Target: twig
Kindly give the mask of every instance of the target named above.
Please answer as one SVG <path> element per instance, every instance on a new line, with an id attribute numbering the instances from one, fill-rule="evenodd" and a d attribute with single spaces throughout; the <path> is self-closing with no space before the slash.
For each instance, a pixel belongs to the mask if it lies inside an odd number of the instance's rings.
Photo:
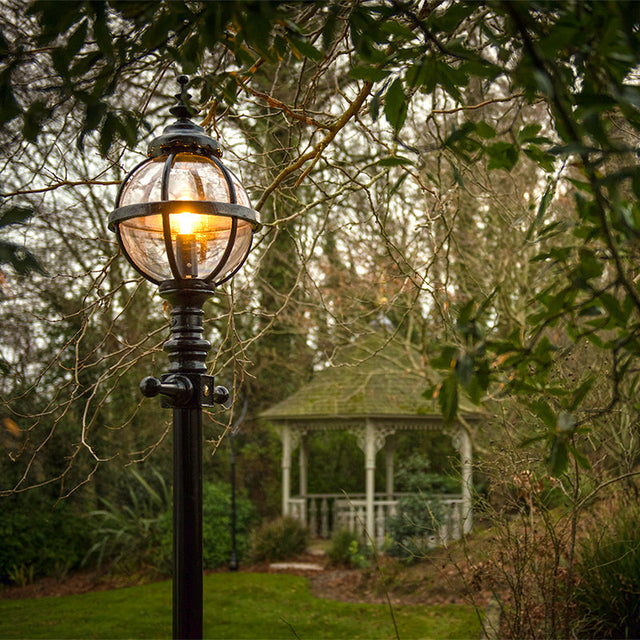
<path id="1" fill-rule="evenodd" d="M 236 74 L 235 78 L 238 84 L 247 92 L 254 96 L 265 100 L 269 106 L 278 109 L 282 111 L 294 119 L 316 127 L 316 128 L 331 131 L 332 127 L 304 114 L 296 113 L 293 108 L 264 92 L 262 92 L 247 86 L 243 79 L 239 78 Z"/>
<path id="2" fill-rule="evenodd" d="M 471 111 L 483 108 L 491 104 L 511 101 L 518 98 L 524 97 L 524 93 L 519 93 L 504 97 L 488 99 L 480 103 L 473 105 L 463 105 L 449 109 L 436 109 L 429 112 L 432 114 L 453 114 L 462 111 Z"/>
<path id="3" fill-rule="evenodd" d="M 7 198 L 22 195 L 41 193 L 52 191 L 62 187 L 91 186 L 108 186 L 119 185 L 121 181 L 117 180 L 103 181 L 94 180 L 72 181 L 64 181 L 64 180 L 48 186 L 36 189 L 17 190 L 12 192 L 0 193 L 0 197 Z"/>
<path id="4" fill-rule="evenodd" d="M 308 161 L 312 159 L 312 163 L 296 182 L 295 186 L 297 187 L 301 181 L 309 172 L 313 167 L 325 149 L 330 144 L 337 134 L 359 110 L 373 87 L 373 82 L 366 81 L 355 100 L 323 138 L 311 151 L 299 157 L 296 161 L 285 167 L 269 186 L 265 190 L 255 208 L 261 210 L 269 196 L 283 181 L 288 176 L 297 170 Z"/>

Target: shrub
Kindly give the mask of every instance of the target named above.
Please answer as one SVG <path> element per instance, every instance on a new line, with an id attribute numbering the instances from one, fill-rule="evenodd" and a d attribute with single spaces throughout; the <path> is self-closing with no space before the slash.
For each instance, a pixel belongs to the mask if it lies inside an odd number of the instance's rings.
<path id="1" fill-rule="evenodd" d="M 422 495 L 409 495 L 398 500 L 397 515 L 387 518 L 386 529 L 391 541 L 387 551 L 390 555 L 407 559 L 412 559 L 425 555 L 430 547 L 429 538 L 437 533 L 442 519 L 442 511 L 439 502 Z M 460 491 L 460 482 L 451 477 L 430 473 L 430 459 L 419 454 L 414 454 L 402 462 L 396 476 L 398 490 L 419 493 L 446 493 Z"/>
<path id="2" fill-rule="evenodd" d="M 367 546 L 363 545 L 355 533 L 345 530 L 337 531 L 332 537 L 331 544 L 327 554 L 331 565 L 343 565 L 358 568 L 363 568 L 369 565 L 370 561 L 370 550 Z"/>
<path id="3" fill-rule="evenodd" d="M 115 570 L 125 570 L 154 569 L 162 573 L 170 574 L 173 566 L 173 510 L 171 489 L 157 473 L 157 491 L 135 471 L 132 472 L 127 501 L 121 505 L 115 505 L 103 499 L 104 509 L 92 513 L 92 517 L 97 523 L 94 535 L 95 541 L 89 555 L 99 564 L 104 560 L 109 561 Z M 231 490 L 228 484 L 203 483 L 203 568 L 208 569 L 216 568 L 229 562 L 231 554 Z M 236 500 L 236 544 L 238 560 L 246 556 L 249 544 L 249 530 L 255 519 L 255 510 L 251 502 L 242 493 Z"/>
<path id="4" fill-rule="evenodd" d="M 640 632 L 640 556 L 640 541 L 637 534 L 640 529 L 640 509 L 621 507 L 605 528 L 592 528 L 587 538 L 583 541 L 580 551 L 577 571 L 580 578 L 575 590 L 575 601 L 582 619 L 582 631 L 595 635 L 590 637 L 627 638 L 640 638 Z"/>
<path id="5" fill-rule="evenodd" d="M 157 550 L 161 539 L 163 514 L 171 503 L 171 491 L 159 472 L 155 471 L 155 487 L 136 471 L 132 470 L 126 476 L 126 493 L 121 504 L 116 504 L 104 498 L 99 499 L 103 508 L 92 512 L 89 515 L 94 524 L 93 537 L 94 542 L 85 558 L 85 562 L 93 561 L 99 566 L 106 560 L 115 568 L 127 571 L 140 569 L 146 567 L 157 567 Z"/>
<path id="6" fill-rule="evenodd" d="M 449 476 L 431 472 L 431 462 L 428 457 L 417 453 L 413 453 L 400 464 L 396 474 L 395 482 L 397 491 L 408 492 L 437 493 L 460 493 L 461 489 L 461 483 L 460 479 Z"/>
<path id="7" fill-rule="evenodd" d="M 79 566 L 90 544 L 87 524 L 70 499 L 58 502 L 35 489 L 25 493 L 3 498 L 0 510 L 0 582 L 25 584 L 40 576 L 51 575 L 60 577 L 70 570 Z"/>
<path id="8" fill-rule="evenodd" d="M 263 525 L 256 530 L 252 536 L 250 556 L 256 562 L 266 561 L 283 560 L 304 552 L 309 544 L 309 533 L 308 529 L 292 517 L 284 517 Z"/>
<path id="9" fill-rule="evenodd" d="M 231 487 L 225 483 L 204 483 L 203 489 L 203 569 L 212 569 L 229 564 L 232 548 L 231 523 Z M 236 498 L 236 546 L 238 562 L 246 557 L 249 548 L 250 528 L 256 518 L 255 507 L 242 491 Z M 172 566 L 172 547 L 173 541 L 172 510 L 170 507 L 161 519 L 162 532 L 159 564 L 163 570 L 169 572 Z"/>
<path id="10" fill-rule="evenodd" d="M 422 496 L 415 495 L 401 498 L 398 502 L 398 511 L 397 515 L 389 517 L 386 523 L 386 528 L 391 541 L 387 551 L 389 555 L 409 559 L 414 559 L 424 556 L 431 547 L 430 537 L 437 534 L 442 518 L 441 507 L 437 500 L 429 500 Z"/>

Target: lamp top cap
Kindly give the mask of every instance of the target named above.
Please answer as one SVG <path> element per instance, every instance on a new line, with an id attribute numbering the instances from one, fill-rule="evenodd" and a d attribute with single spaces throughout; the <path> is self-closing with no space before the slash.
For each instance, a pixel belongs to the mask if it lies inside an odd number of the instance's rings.
<path id="1" fill-rule="evenodd" d="M 190 95 L 187 90 L 189 79 L 187 75 L 182 75 L 177 78 L 181 90 L 174 96 L 177 103 L 169 111 L 178 119 L 174 123 L 165 128 L 162 134 L 151 141 L 148 147 L 148 156 L 154 158 L 167 155 L 171 153 L 190 152 L 209 157 L 222 158 L 222 150 L 216 140 L 206 134 L 203 128 L 191 120 L 192 115 L 196 115 L 198 111 L 189 105 Z"/>
<path id="2" fill-rule="evenodd" d="M 180 86 L 180 92 L 174 95 L 177 103 L 170 109 L 170 113 L 180 119 L 188 119 L 193 115 L 197 114 L 198 110 L 189 105 L 190 97 L 191 97 L 187 90 L 189 79 L 186 75 L 178 76 L 177 81 Z"/>

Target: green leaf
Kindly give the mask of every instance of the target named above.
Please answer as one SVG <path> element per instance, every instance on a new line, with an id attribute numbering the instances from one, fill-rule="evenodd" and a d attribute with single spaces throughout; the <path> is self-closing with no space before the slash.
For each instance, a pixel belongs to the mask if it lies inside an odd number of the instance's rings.
<path id="1" fill-rule="evenodd" d="M 174 28 L 174 19 L 171 14 L 166 11 L 159 11 L 147 27 L 142 36 L 142 42 L 144 47 L 148 50 L 152 50 L 166 42 L 168 32 Z M 102 51 L 102 42 L 99 45 Z M 196 36 L 190 36 L 193 38 Z"/>
<path id="2" fill-rule="evenodd" d="M 337 3 L 333 3 L 328 10 L 326 19 L 322 29 L 322 40 L 323 48 L 325 52 L 330 49 L 334 42 L 337 24 L 338 24 L 338 17 L 340 10 L 340 5 Z"/>
<path id="3" fill-rule="evenodd" d="M 582 469 L 587 470 L 591 469 L 591 465 L 588 459 L 582 454 L 578 451 L 576 447 L 567 443 L 567 448 L 578 464 Z"/>
<path id="4" fill-rule="evenodd" d="M 458 359 L 456 363 L 455 370 L 456 375 L 460 383 L 465 387 L 469 385 L 473 376 L 474 370 L 474 359 L 469 353 L 463 353 Z"/>
<path id="5" fill-rule="evenodd" d="M 182 72 L 188 75 L 193 75 L 197 73 L 198 67 L 199 54 L 202 52 L 199 35 L 196 33 L 187 38 L 183 44 L 179 49 L 181 57 Z"/>
<path id="6" fill-rule="evenodd" d="M 65 48 L 67 57 L 70 61 L 79 52 L 85 43 L 87 34 L 88 24 L 87 19 L 85 17 L 69 37 Z"/>
<path id="7" fill-rule="evenodd" d="M 493 144 L 486 149 L 490 159 L 488 165 L 488 169 L 503 169 L 509 171 L 515 166 L 519 158 L 519 151 L 515 145 L 505 141 L 501 141 Z"/>
<path id="8" fill-rule="evenodd" d="M 265 20 L 259 11 L 247 11 L 244 15 L 242 25 L 243 35 L 248 45 L 250 43 L 252 49 L 253 49 L 268 60 L 272 58 L 271 52 L 269 47 L 270 41 L 270 30 L 266 26 Z"/>
<path id="9" fill-rule="evenodd" d="M 392 195 L 398 191 L 401 186 L 408 176 L 409 174 L 405 172 L 403 172 L 399 177 L 392 187 L 389 190 L 389 195 Z"/>
<path id="10" fill-rule="evenodd" d="M 378 161 L 377 164 L 384 166 L 394 166 L 413 165 L 413 163 L 410 159 L 400 156 L 393 156 L 385 158 Z"/>
<path id="11" fill-rule="evenodd" d="M 544 95 L 549 98 L 553 98 L 554 92 L 553 85 L 551 80 L 547 72 L 536 68 L 532 72 L 532 76 L 535 84 L 538 90 Z"/>
<path id="12" fill-rule="evenodd" d="M 559 477 L 566 470 L 568 463 L 568 452 L 566 439 L 561 437 L 556 436 L 553 440 L 551 447 L 550 453 L 548 458 L 548 462 L 551 472 L 554 477 Z"/>
<path id="13" fill-rule="evenodd" d="M 537 136 L 541 129 L 541 125 L 537 124 L 527 124 L 519 131 L 516 137 L 519 143 L 523 145 L 528 142 L 537 141 Z"/>
<path id="14" fill-rule="evenodd" d="M 237 98 L 239 87 L 238 83 L 231 77 L 227 82 L 225 82 L 222 88 L 222 94 L 225 100 L 229 105 L 233 105 L 237 100 Z"/>
<path id="15" fill-rule="evenodd" d="M 456 2 L 443 6 L 446 8 L 443 12 L 435 11 L 430 12 L 427 21 L 430 27 L 438 33 L 443 33 L 447 34 L 458 28 L 463 21 L 479 6 L 474 3 Z"/>
<path id="16" fill-rule="evenodd" d="M 475 123 L 475 130 L 477 134 L 481 137 L 485 139 L 490 139 L 496 137 L 496 132 L 494 128 L 484 121 L 479 122 Z"/>
<path id="17" fill-rule="evenodd" d="M 52 110 L 46 106 L 42 101 L 35 101 L 24 114 L 23 127 L 23 135 L 26 140 L 30 142 L 36 142 L 38 136 L 42 130 L 42 123 L 51 116 Z"/>
<path id="18" fill-rule="evenodd" d="M 471 300 L 465 303 L 459 310 L 457 314 L 456 323 L 459 325 L 464 325 L 468 323 L 473 320 L 477 305 L 475 299 L 471 299 Z"/>
<path id="19" fill-rule="evenodd" d="M 138 139 L 138 129 L 140 121 L 140 115 L 133 112 L 125 112 L 120 119 L 120 125 L 119 132 L 122 138 L 130 149 L 134 148 Z"/>
<path id="20" fill-rule="evenodd" d="M 8 263 L 13 267 L 18 274 L 25 275 L 33 271 L 44 273 L 44 271 L 34 254 L 29 251 L 25 248 L 0 239 L 0 265 Z"/>
<path id="21" fill-rule="evenodd" d="M 434 59 L 429 56 L 421 56 L 418 61 L 409 68 L 406 73 L 405 78 L 407 85 L 412 88 L 420 86 L 423 92 L 430 95 L 434 90 L 437 82 L 436 64 Z"/>
<path id="22" fill-rule="evenodd" d="M 455 144 L 462 140 L 466 138 L 476 129 L 476 125 L 470 121 L 466 121 L 458 128 L 454 128 L 448 137 L 444 140 L 444 146 L 453 148 Z"/>
<path id="23" fill-rule="evenodd" d="M 542 435 L 533 436 L 525 439 L 520 442 L 519 447 L 525 447 L 535 443 L 543 441 L 548 439 L 547 434 L 540 434 Z"/>
<path id="24" fill-rule="evenodd" d="M 396 36 L 401 39 L 410 42 L 416 38 L 416 33 L 396 20 L 395 18 L 381 23 L 379 27 L 381 32 Z"/>
<path id="25" fill-rule="evenodd" d="M 112 38 L 108 28 L 106 14 L 103 12 L 97 16 L 93 24 L 93 34 L 101 53 L 108 59 L 113 59 L 114 53 Z"/>
<path id="26" fill-rule="evenodd" d="M 579 255 L 580 255 L 578 267 L 581 276 L 587 280 L 590 279 L 599 277 L 604 272 L 604 264 L 600 261 L 592 250 L 584 247 L 580 249 Z"/>
<path id="27" fill-rule="evenodd" d="M 406 96 L 401 79 L 397 78 L 390 86 L 385 95 L 385 101 L 384 110 L 386 118 L 395 131 L 399 131 L 402 127 L 406 118 L 408 106 Z"/>
<path id="28" fill-rule="evenodd" d="M 632 202 L 626 201 L 622 201 L 617 204 L 617 207 L 614 203 L 614 208 L 624 223 L 627 228 L 631 230 L 637 235 L 640 231 L 640 207 L 637 201 Z"/>
<path id="29" fill-rule="evenodd" d="M 540 168 L 549 174 L 555 170 L 555 158 L 538 147 L 532 145 L 523 149 L 523 151 L 528 158 L 537 163 Z"/>
<path id="30" fill-rule="evenodd" d="M 595 333 L 588 333 L 585 337 L 586 340 L 597 347 L 602 349 L 606 347 L 606 342 Z"/>
<path id="31" fill-rule="evenodd" d="M 116 133 L 119 127 L 117 115 L 109 111 L 104 118 L 100 131 L 99 142 L 99 151 L 102 156 L 106 156 L 114 141 Z"/>
<path id="32" fill-rule="evenodd" d="M 437 61 L 436 64 L 437 67 L 436 72 L 439 84 L 447 93 L 459 103 L 463 103 L 463 98 L 458 88 L 460 86 L 466 86 L 469 80 L 468 76 L 464 70 L 441 61 Z"/>
<path id="33" fill-rule="evenodd" d="M 76 78 L 85 74 L 91 69 L 94 68 L 100 59 L 100 52 L 93 51 L 86 54 L 82 54 L 76 57 L 74 61 L 74 64 L 69 71 L 69 78 Z"/>
<path id="34" fill-rule="evenodd" d="M 586 379 L 573 391 L 570 402 L 568 406 L 569 411 L 575 411 L 584 399 L 588 393 L 591 389 L 595 381 L 595 377 L 591 376 Z"/>
<path id="35" fill-rule="evenodd" d="M 2 33 L 0 31 L 0 59 L 4 59 L 8 56 L 10 52 L 10 48 L 9 43 Z"/>
<path id="36" fill-rule="evenodd" d="M 448 370 L 453 369 L 457 360 L 458 354 L 458 348 L 451 345 L 443 345 L 440 352 L 436 357 L 431 359 L 429 363 L 434 369 Z"/>
<path id="37" fill-rule="evenodd" d="M 11 206 L 0 209 L 0 228 L 6 226 L 14 224 L 20 224 L 31 218 L 34 212 L 31 207 L 15 206 Z"/>
<path id="38" fill-rule="evenodd" d="M 284 60 L 288 51 L 290 46 L 287 40 L 280 35 L 276 35 L 273 42 L 273 48 L 277 55 L 279 60 Z"/>
<path id="39" fill-rule="evenodd" d="M 579 180 L 572 178 L 565 178 L 577 189 L 585 192 L 591 194 L 593 193 L 593 189 L 591 183 L 584 181 Z"/>
<path id="40" fill-rule="evenodd" d="M 81 0 L 68 0 L 64 5 L 64 10 L 61 10 L 61 6 L 59 2 L 45 1 L 38 1 L 29 3 L 27 13 L 38 17 L 41 28 L 37 40 L 38 45 L 45 45 L 55 40 L 58 35 L 62 34 L 72 27 L 77 20 L 78 15 L 83 14 Z"/>
<path id="41" fill-rule="evenodd" d="M 10 68 L 6 68 L 0 75 L 0 125 L 5 124 L 21 114 L 22 110 L 14 95 Z"/>
<path id="42" fill-rule="evenodd" d="M 606 310 L 619 326 L 626 327 L 628 322 L 629 314 L 624 311 L 618 299 L 608 292 L 602 292 L 598 298 L 598 301 L 603 305 Z"/>
<path id="43" fill-rule="evenodd" d="M 554 198 L 556 189 L 556 181 L 549 182 L 541 199 L 535 219 L 527 230 L 526 239 L 528 241 L 532 238 L 535 228 L 539 226 L 544 219 L 548 207 Z"/>
<path id="44" fill-rule="evenodd" d="M 372 98 L 369 104 L 369 113 L 372 120 L 374 123 L 378 119 L 380 106 L 381 94 L 379 90 Z"/>
<path id="45" fill-rule="evenodd" d="M 323 53 L 305 39 L 296 37 L 289 35 L 288 39 L 291 44 L 295 54 L 297 54 L 299 58 L 305 57 L 309 59 L 318 61 L 323 59 L 324 57 Z"/>
<path id="46" fill-rule="evenodd" d="M 84 145 L 84 138 L 86 134 L 98 128 L 107 110 L 107 104 L 100 102 L 88 102 L 85 107 L 84 121 L 82 127 L 82 128 L 77 140 L 77 145 L 80 150 L 82 150 Z"/>
<path id="47" fill-rule="evenodd" d="M 452 171 L 455 183 L 462 189 L 466 189 L 465 184 L 459 169 L 453 163 L 449 161 Z"/>
<path id="48" fill-rule="evenodd" d="M 545 426 L 550 429 L 555 429 L 557 422 L 556 414 L 547 402 L 542 399 L 538 399 L 528 403 L 529 408 L 533 411 L 536 416 L 541 419 Z"/>
<path id="49" fill-rule="evenodd" d="M 390 70 L 364 65 L 360 65 L 350 69 L 349 74 L 354 78 L 369 81 L 373 83 L 378 82 L 386 78 L 390 74 Z"/>
<path id="50" fill-rule="evenodd" d="M 474 375 L 471 380 L 467 387 L 467 392 L 471 401 L 476 405 L 480 404 L 483 396 L 486 389 L 480 381 L 479 377 L 476 375 Z"/>
<path id="51" fill-rule="evenodd" d="M 450 375 L 444 379 L 439 390 L 438 399 L 439 405 L 444 421 L 448 424 L 454 421 L 457 415 L 458 405 L 458 381 L 456 375 Z"/>

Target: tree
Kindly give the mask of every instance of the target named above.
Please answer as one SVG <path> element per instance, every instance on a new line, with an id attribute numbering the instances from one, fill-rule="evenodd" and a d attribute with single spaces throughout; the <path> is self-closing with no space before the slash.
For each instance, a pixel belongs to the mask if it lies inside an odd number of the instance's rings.
<path id="1" fill-rule="evenodd" d="M 209 325 L 219 347 L 214 366 L 235 371 L 234 380 L 250 378 L 262 339 L 286 356 L 333 333 L 326 347 L 352 333 L 357 322 L 391 309 L 400 332 L 437 338 L 443 378 L 433 391 L 447 420 L 455 418 L 461 388 L 477 403 L 494 392 L 524 394 L 547 439 L 554 473 L 566 467 L 569 455 L 586 465 L 574 439 L 588 422 L 635 393 L 639 294 L 634 280 L 640 219 L 633 198 L 639 190 L 636 156 L 638 86 L 634 75 L 638 60 L 638 7 L 633 3 L 488 2 L 484 4 L 379 2 L 362 3 L 207 3 L 69 2 L 63 12 L 58 2 L 4 3 L 1 136 L 9 151 L 2 195 L 17 206 L 31 200 L 45 226 L 54 219 L 41 214 L 42 196 L 82 197 L 95 212 L 97 189 L 119 181 L 129 152 L 150 129 L 171 86 L 170 66 L 194 74 L 193 86 L 206 126 L 232 141 L 231 152 L 254 160 L 243 178 L 255 187 L 255 206 L 265 214 L 265 228 L 254 253 L 255 279 L 241 277 L 212 303 L 213 317 L 231 314 L 230 298 L 241 298 L 244 312 L 232 319 L 237 334 L 222 336 L 215 321 Z M 553 382 L 559 350 L 553 339 L 558 330 L 576 344 L 587 339 L 607 354 L 609 390 L 598 407 L 584 405 L 595 379 L 587 376 L 562 389 Z M 111 278 L 107 299 L 90 282 L 91 260 L 83 268 L 93 300 L 112 300 L 114 290 L 129 296 L 135 284 L 126 271 Z M 69 158 L 55 153 L 56 140 L 84 150 L 85 175 L 69 179 Z M 52 221 L 50 231 L 71 249 L 68 230 Z M 108 236 L 101 221 L 95 220 L 98 246 Z M 152 357 L 160 340 L 136 345 Z M 128 348 L 123 369 L 139 356 Z M 115 360 L 120 352 L 101 342 Z M 369 256 L 354 247 L 371 248 Z"/>

